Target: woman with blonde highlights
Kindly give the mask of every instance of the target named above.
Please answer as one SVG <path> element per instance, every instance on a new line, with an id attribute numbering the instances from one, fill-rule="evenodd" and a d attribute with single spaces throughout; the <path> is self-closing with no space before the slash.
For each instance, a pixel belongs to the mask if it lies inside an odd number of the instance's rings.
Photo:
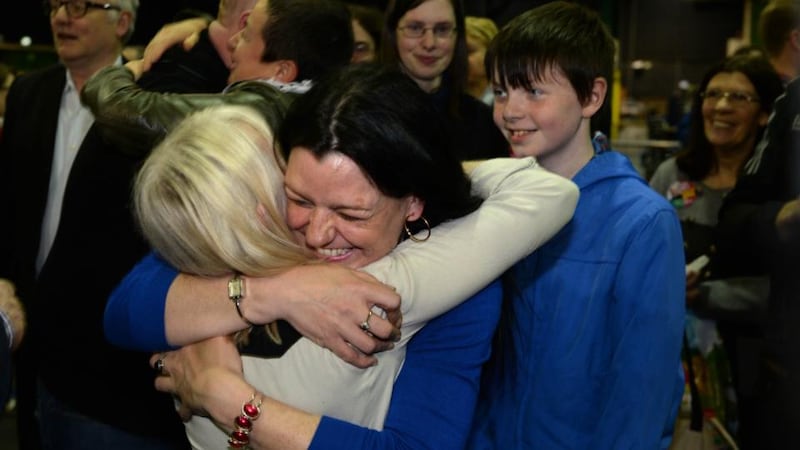
<path id="1" fill-rule="evenodd" d="M 286 197 L 283 191 L 282 160 L 272 149 L 273 134 L 261 115 L 245 107 L 221 106 L 199 111 L 188 117 L 157 147 L 146 161 L 136 180 L 135 193 L 136 215 L 147 240 L 167 262 L 183 271 L 205 276 L 217 276 L 235 272 L 252 276 L 270 275 L 293 266 L 310 261 L 310 254 L 295 242 L 285 219 Z"/>

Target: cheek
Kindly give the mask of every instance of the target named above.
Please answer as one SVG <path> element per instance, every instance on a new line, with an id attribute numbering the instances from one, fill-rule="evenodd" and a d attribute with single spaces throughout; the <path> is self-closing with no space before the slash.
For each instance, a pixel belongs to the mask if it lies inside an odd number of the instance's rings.
<path id="1" fill-rule="evenodd" d="M 443 54 L 444 56 L 443 61 L 446 62 L 445 66 L 449 66 L 453 58 L 454 54 L 454 41 L 443 45 Z"/>
<path id="2" fill-rule="evenodd" d="M 350 243 L 360 248 L 363 254 L 366 259 L 366 263 L 373 262 L 390 253 L 396 246 L 398 242 L 398 235 L 393 231 L 388 231 L 395 229 L 388 227 L 381 227 L 381 229 L 373 229 L 368 232 L 365 230 L 359 230 L 362 232 L 355 234 L 351 234 L 352 239 Z"/>
<path id="3" fill-rule="evenodd" d="M 504 126 L 503 115 L 503 107 L 501 103 L 495 100 L 493 107 L 493 117 L 495 125 L 502 130 Z"/>
<path id="4" fill-rule="evenodd" d="M 399 40 L 397 45 L 398 50 L 398 54 L 402 62 L 407 65 L 411 62 L 411 52 L 415 49 L 415 45 L 413 42 L 409 42 L 404 39 Z"/>
<path id="5" fill-rule="evenodd" d="M 286 210 L 286 216 L 287 224 L 292 230 L 297 231 L 305 227 L 308 223 L 310 215 L 310 210 L 298 206 L 291 203 L 288 203 Z"/>
<path id="6" fill-rule="evenodd" d="M 701 108 L 701 114 L 704 120 L 709 119 L 714 112 L 714 107 L 710 105 L 704 103 L 702 107 Z"/>

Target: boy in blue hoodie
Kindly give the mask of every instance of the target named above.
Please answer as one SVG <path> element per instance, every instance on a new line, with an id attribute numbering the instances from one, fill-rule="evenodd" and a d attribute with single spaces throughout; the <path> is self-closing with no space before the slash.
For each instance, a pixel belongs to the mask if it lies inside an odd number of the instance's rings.
<path id="1" fill-rule="evenodd" d="M 470 448 L 621 449 L 668 448 L 685 383 L 680 357 L 685 310 L 685 277 L 681 230 L 673 207 L 649 187 L 623 154 L 592 144 L 590 119 L 603 107 L 613 66 L 614 40 L 596 13 L 578 4 L 556 1 L 534 8 L 512 20 L 494 39 L 486 53 L 485 65 L 495 90 L 494 121 L 509 141 L 515 156 L 535 156 L 543 167 L 574 181 L 580 187 L 580 198 L 573 220 L 545 245 L 511 269 L 510 281 L 492 363 L 486 368 Z"/>

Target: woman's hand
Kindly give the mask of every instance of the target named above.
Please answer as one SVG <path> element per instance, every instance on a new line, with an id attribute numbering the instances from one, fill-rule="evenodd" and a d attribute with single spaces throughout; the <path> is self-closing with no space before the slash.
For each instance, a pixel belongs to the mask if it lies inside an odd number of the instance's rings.
<path id="1" fill-rule="evenodd" d="M 207 19 L 199 17 L 184 20 L 168 24 L 162 27 L 150 41 L 145 48 L 143 56 L 143 70 L 147 71 L 155 62 L 159 60 L 165 51 L 176 44 L 182 43 L 184 50 L 190 50 L 199 41 L 199 33 L 203 30 L 208 27 L 209 23 Z"/>
<path id="2" fill-rule="evenodd" d="M 141 77 L 144 71 L 144 63 L 142 59 L 132 60 L 128 61 L 125 65 L 126 68 L 133 73 L 135 81 L 138 81 Z"/>
<path id="3" fill-rule="evenodd" d="M 219 388 L 222 379 L 240 379 L 243 384 L 242 363 L 240 355 L 231 336 L 212 338 L 198 343 L 185 346 L 176 351 L 154 354 L 150 360 L 151 367 L 162 368 L 154 383 L 157 390 L 170 393 L 179 398 L 181 405 L 179 414 L 184 421 L 188 420 L 193 414 L 208 415 L 216 405 L 224 404 L 227 390 Z"/>
<path id="4" fill-rule="evenodd" d="M 328 349 L 347 362 L 358 367 L 369 367 L 378 361 L 372 354 L 392 348 L 394 342 L 400 338 L 400 298 L 393 288 L 385 285 L 366 273 L 333 264 L 317 264 L 297 267 L 275 277 L 247 279 L 248 283 L 261 284 L 256 288 L 248 291 L 263 293 L 265 297 L 263 303 L 257 300 L 246 306 L 253 308 L 270 303 L 272 307 L 281 309 L 279 317 L 288 321 L 303 335 L 319 345 Z M 384 319 L 381 314 L 369 313 L 374 305 L 387 313 Z M 252 315 L 246 312 L 247 317 L 265 317 L 257 311 Z M 365 331 L 361 325 L 366 322 L 370 326 Z"/>

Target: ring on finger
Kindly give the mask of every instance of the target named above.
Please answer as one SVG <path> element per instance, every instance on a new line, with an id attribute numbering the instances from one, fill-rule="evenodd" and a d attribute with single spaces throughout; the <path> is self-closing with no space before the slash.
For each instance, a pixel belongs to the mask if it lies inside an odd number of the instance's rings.
<path id="1" fill-rule="evenodd" d="M 163 376 L 168 374 L 165 368 L 165 361 L 164 361 L 166 354 L 162 354 L 155 362 L 153 367 L 156 372 L 158 376 Z"/>
<path id="2" fill-rule="evenodd" d="M 373 311 L 370 309 L 366 318 L 363 322 L 361 322 L 359 326 L 363 331 L 367 332 L 370 330 L 370 326 L 369 321 L 373 315 Z"/>

